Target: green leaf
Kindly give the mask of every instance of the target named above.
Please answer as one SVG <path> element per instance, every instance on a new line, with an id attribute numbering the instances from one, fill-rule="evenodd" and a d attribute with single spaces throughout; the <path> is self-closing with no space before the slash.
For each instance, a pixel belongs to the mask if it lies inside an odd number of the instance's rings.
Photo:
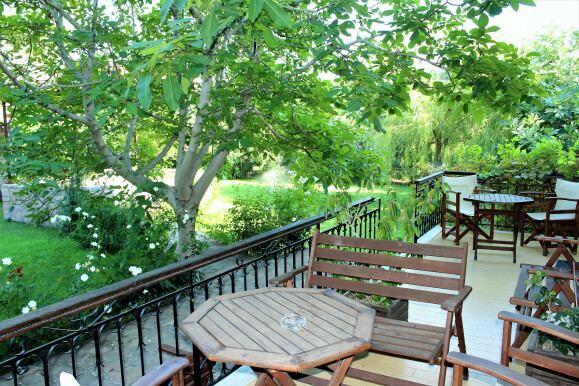
<path id="1" fill-rule="evenodd" d="M 350 101 L 347 106 L 347 110 L 351 112 L 357 111 L 363 106 L 363 102 L 360 100 L 356 99 Z"/>
<path id="2" fill-rule="evenodd" d="M 188 94 L 188 92 L 191 82 L 189 79 L 183 76 L 181 78 L 181 88 L 184 94 Z"/>
<path id="3" fill-rule="evenodd" d="M 291 17 L 276 1 L 272 0 L 264 0 L 264 5 L 267 12 L 271 18 L 274 23 L 282 27 L 290 28 L 292 25 Z"/>
<path id="4" fill-rule="evenodd" d="M 152 102 L 152 94 L 150 88 L 150 84 L 152 79 L 151 74 L 147 74 L 142 76 L 137 83 L 136 90 L 137 88 L 137 98 L 141 104 L 144 110 L 148 110 Z"/>
<path id="5" fill-rule="evenodd" d="M 264 40 L 268 47 L 274 48 L 278 46 L 278 43 L 276 39 L 271 30 L 272 29 L 264 29 L 263 32 L 263 36 Z"/>
<path id="6" fill-rule="evenodd" d="M 164 97 L 165 101 L 170 109 L 175 112 L 179 106 L 179 99 L 182 93 L 181 86 L 178 80 L 174 75 L 170 75 L 163 80 L 162 85 Z"/>
<path id="7" fill-rule="evenodd" d="M 373 125 L 375 130 L 379 132 L 384 133 L 386 132 L 383 127 L 381 123 L 379 118 L 375 117 L 373 119 Z"/>
<path id="8" fill-rule="evenodd" d="M 489 18 L 487 14 L 486 13 L 482 13 L 479 18 L 479 19 L 474 21 L 477 26 L 481 28 L 483 28 L 487 26 L 489 22 Z"/>
<path id="9" fill-rule="evenodd" d="M 261 12 L 263 8 L 263 0 L 250 0 L 249 3 L 249 9 L 248 16 L 251 22 L 253 23 L 257 18 Z"/>
<path id="10" fill-rule="evenodd" d="M 161 8 L 160 13 L 160 20 L 162 24 L 165 20 L 168 12 L 174 0 L 165 0 Z"/>
<path id="11" fill-rule="evenodd" d="M 214 12 L 211 12 L 203 21 L 200 27 L 201 37 L 206 46 L 209 46 L 213 37 L 215 36 L 218 31 L 218 21 L 216 16 Z"/>
<path id="12" fill-rule="evenodd" d="M 138 108 L 135 104 L 131 102 L 127 102 L 125 106 L 126 106 L 126 110 L 131 114 L 136 115 L 138 114 Z"/>

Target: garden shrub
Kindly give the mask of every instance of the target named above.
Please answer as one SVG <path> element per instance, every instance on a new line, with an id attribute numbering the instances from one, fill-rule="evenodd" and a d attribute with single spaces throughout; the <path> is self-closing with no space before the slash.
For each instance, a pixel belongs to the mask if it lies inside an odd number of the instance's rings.
<path id="1" fill-rule="evenodd" d="M 97 273 L 108 278 L 105 282 L 115 282 L 139 273 L 158 268 L 177 261 L 177 256 L 171 238 L 175 223 L 169 208 L 153 205 L 151 198 L 138 193 L 134 195 L 120 195 L 113 198 L 105 195 L 92 195 L 85 191 L 79 189 L 70 191 L 68 202 L 61 210 L 60 216 L 69 217 L 70 221 L 61 222 L 59 226 L 62 234 L 76 240 L 85 248 L 90 251 L 85 262 L 78 262 L 75 268 L 82 275 L 93 276 Z"/>
<path id="2" fill-rule="evenodd" d="M 267 196 L 259 196 L 238 198 L 233 201 L 233 206 L 227 211 L 225 224 L 218 225 L 210 232 L 213 237 L 224 243 L 233 243 L 291 223 L 318 213 L 323 197 L 321 192 L 306 190 L 302 188 L 294 188 L 273 186 Z M 296 237 L 302 237 L 305 233 Z"/>

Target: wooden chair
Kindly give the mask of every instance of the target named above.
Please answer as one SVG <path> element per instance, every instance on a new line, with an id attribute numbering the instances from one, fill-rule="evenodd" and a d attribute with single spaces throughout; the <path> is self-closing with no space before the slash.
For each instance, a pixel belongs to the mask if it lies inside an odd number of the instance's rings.
<path id="1" fill-rule="evenodd" d="M 442 205 L 442 238 L 446 238 L 451 235 L 455 236 L 454 242 L 457 246 L 460 240 L 470 231 L 474 232 L 475 223 L 474 218 L 474 207 L 471 202 L 464 200 L 464 197 L 471 194 L 477 194 L 485 192 L 490 193 L 496 193 L 496 190 L 484 189 L 476 188 L 477 184 L 477 176 L 473 174 L 468 176 L 454 177 L 443 176 L 442 179 L 443 184 L 447 184 L 451 189 L 443 192 Z M 479 233 L 488 239 L 492 239 L 494 232 L 494 216 L 487 217 L 491 223 L 490 235 L 479 228 Z M 447 228 L 447 222 L 453 223 L 453 227 Z M 461 232 L 461 225 L 465 228 Z"/>
<path id="2" fill-rule="evenodd" d="M 462 376 L 464 369 L 469 368 L 491 375 L 516 386 L 522 386 L 547 385 L 535 378 L 531 378 L 508 367 L 510 360 L 515 359 L 546 369 L 554 371 L 579 380 L 579 368 L 562 361 L 527 351 L 511 345 L 512 324 L 514 323 L 548 333 L 573 343 L 579 344 L 579 334 L 570 330 L 560 327 L 542 320 L 509 312 L 501 311 L 498 316 L 503 322 L 503 335 L 501 355 L 501 365 L 481 358 L 454 352 L 448 353 L 446 361 L 454 365 L 453 386 L 462 385 Z"/>
<path id="3" fill-rule="evenodd" d="M 579 237 L 579 183 L 572 182 L 560 179 L 557 179 L 554 193 L 526 192 L 520 193 L 523 195 L 530 195 L 535 197 L 539 203 L 528 205 L 524 208 L 524 215 L 523 222 L 521 226 L 521 245 L 525 245 L 529 242 L 536 239 L 536 237 L 542 234 L 548 237 L 560 236 L 565 237 L 573 237 L 576 241 Z M 529 224 L 532 229 L 532 233 L 525 240 L 524 233 L 525 224 Z M 541 242 L 543 250 L 543 255 L 547 256 L 548 252 L 549 242 Z M 533 212 L 538 208 L 543 210 L 539 212 Z M 572 250 L 576 253 L 576 247 Z"/>
<path id="4" fill-rule="evenodd" d="M 309 264 L 270 280 L 270 284 L 292 286 L 296 274 L 307 273 L 305 287 L 317 287 L 375 295 L 397 299 L 439 304 L 442 310 L 447 311 L 445 327 L 440 327 L 376 317 L 370 350 L 378 353 L 440 365 L 439 385 L 444 385 L 446 369 L 445 358 L 448 352 L 451 336 L 457 336 L 460 352 L 466 352 L 462 320 L 462 304 L 473 288 L 465 285 L 465 277 L 468 247 L 465 242 L 462 247 L 451 247 L 368 239 L 322 234 L 316 229 L 313 238 Z M 411 385 L 416 383 L 404 381 L 358 369 L 349 368 L 347 376 L 383 384 Z M 401 286 L 384 285 L 382 281 L 401 284 Z M 466 369 L 464 375 L 469 376 Z"/>

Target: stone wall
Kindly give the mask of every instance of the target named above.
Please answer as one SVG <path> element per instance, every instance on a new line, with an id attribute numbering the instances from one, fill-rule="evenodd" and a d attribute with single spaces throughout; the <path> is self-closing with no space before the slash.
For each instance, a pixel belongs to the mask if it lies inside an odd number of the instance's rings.
<path id="1" fill-rule="evenodd" d="M 0 186 L 3 208 L 4 220 L 25 223 L 32 221 L 28 216 L 35 210 L 54 209 L 58 207 L 65 197 L 64 191 L 55 189 L 49 189 L 47 193 L 41 196 L 29 194 L 23 195 L 18 194 L 24 187 L 16 184 L 8 184 L 2 183 Z M 128 184 L 125 180 L 119 177 L 103 177 L 89 183 L 97 186 L 87 186 L 83 188 L 95 193 L 101 193 L 108 189 L 109 186 L 123 186 Z M 175 169 L 163 169 L 164 178 L 159 179 L 169 185 L 173 185 Z M 116 194 L 114 190 L 109 193 Z"/>
<path id="2" fill-rule="evenodd" d="M 60 205 L 65 198 L 65 192 L 57 189 L 50 189 L 41 196 L 36 194 L 19 194 L 24 187 L 17 184 L 3 184 L 0 186 L 2 195 L 4 220 L 23 223 L 27 223 L 31 221 L 29 215 L 35 211 L 47 209 L 54 210 Z M 83 188 L 95 193 L 104 191 L 103 187 L 98 186 L 96 187 L 87 187 Z"/>

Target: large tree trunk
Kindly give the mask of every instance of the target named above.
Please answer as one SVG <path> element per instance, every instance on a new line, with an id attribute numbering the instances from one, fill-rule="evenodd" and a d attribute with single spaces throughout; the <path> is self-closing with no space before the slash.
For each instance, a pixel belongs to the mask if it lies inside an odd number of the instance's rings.
<path id="1" fill-rule="evenodd" d="M 189 258 L 192 256 L 193 247 L 192 243 L 195 239 L 195 233 L 196 217 L 198 213 L 198 208 L 192 208 L 189 210 L 182 210 L 183 214 L 180 216 L 176 216 L 178 223 L 177 252 L 181 260 Z"/>

